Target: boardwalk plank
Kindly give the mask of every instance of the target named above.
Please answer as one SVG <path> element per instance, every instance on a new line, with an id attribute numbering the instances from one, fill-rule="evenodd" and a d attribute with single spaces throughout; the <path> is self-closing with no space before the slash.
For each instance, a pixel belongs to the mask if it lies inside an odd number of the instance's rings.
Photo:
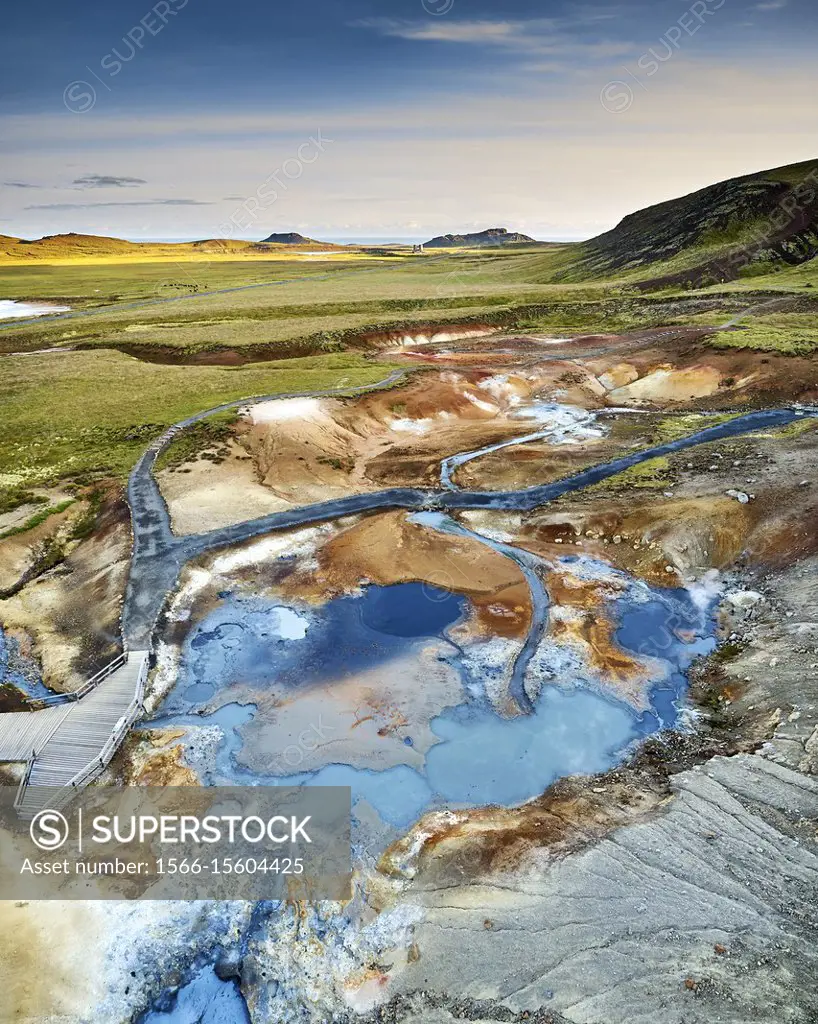
<path id="1" fill-rule="evenodd" d="M 78 775 L 92 767 L 102 767 L 113 755 L 115 747 L 100 761 L 107 744 L 118 733 L 132 710 L 134 701 L 141 699 L 140 677 L 148 656 L 148 651 L 129 652 L 125 663 L 100 682 L 98 686 L 75 703 L 34 712 L 0 715 L 0 760 L 27 760 L 36 749 L 36 757 L 18 809 L 21 817 L 31 817 L 49 804 L 53 798 L 55 789 L 71 785 Z"/>

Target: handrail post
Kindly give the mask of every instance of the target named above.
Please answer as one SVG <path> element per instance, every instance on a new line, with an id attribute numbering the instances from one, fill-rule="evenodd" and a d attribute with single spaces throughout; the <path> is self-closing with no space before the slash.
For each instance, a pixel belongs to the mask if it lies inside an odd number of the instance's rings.
<path id="1" fill-rule="evenodd" d="M 16 810 L 22 805 L 23 800 L 34 765 L 36 758 L 36 750 L 32 747 L 32 753 L 26 764 L 26 768 L 20 781 L 13 805 Z"/>

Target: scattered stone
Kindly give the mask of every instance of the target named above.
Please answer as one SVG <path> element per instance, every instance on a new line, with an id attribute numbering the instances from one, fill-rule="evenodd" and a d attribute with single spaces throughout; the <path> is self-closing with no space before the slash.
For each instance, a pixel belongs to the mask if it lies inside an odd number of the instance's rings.
<path id="1" fill-rule="evenodd" d="M 725 493 L 729 496 L 736 499 L 740 504 L 748 504 L 752 497 L 744 492 L 733 489 L 728 489 Z"/>

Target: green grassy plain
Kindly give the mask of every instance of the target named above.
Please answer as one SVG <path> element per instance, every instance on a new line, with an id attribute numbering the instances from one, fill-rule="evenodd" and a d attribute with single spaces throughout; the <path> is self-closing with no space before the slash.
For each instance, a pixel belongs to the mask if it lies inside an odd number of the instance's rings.
<path id="1" fill-rule="evenodd" d="M 226 259 L 186 263 L 0 267 L 0 298 L 50 300 L 71 306 L 81 315 L 0 326 L 0 353 L 69 346 L 97 346 L 144 350 L 151 347 L 184 355 L 230 349 L 263 349 L 269 358 L 339 350 L 357 332 L 430 322 L 439 323 L 479 320 L 513 329 L 620 330 L 669 322 L 666 304 L 674 298 L 689 299 L 692 291 L 675 287 L 644 295 L 633 284 L 646 277 L 646 267 L 608 280 L 557 282 L 567 258 L 565 249 L 451 253 L 392 261 L 239 261 Z M 818 259 L 797 268 L 749 277 L 698 292 L 705 297 L 732 296 L 737 310 L 748 291 L 810 296 L 810 285 L 818 286 Z M 674 263 L 651 265 L 651 275 L 663 275 Z"/>
<path id="2" fill-rule="evenodd" d="M 790 355 L 808 356 L 818 351 L 818 317 L 814 314 L 780 314 L 776 316 L 766 316 L 755 318 L 748 318 L 747 325 L 741 331 L 720 332 L 711 339 L 712 347 L 747 349 L 769 352 L 777 352 Z"/>
<path id="3" fill-rule="evenodd" d="M 4 395 L 0 434 L 0 498 L 33 486 L 45 486 L 67 478 L 86 484 L 98 476 L 113 476 L 122 479 L 150 442 L 171 424 L 202 409 L 229 401 L 263 394 L 360 385 L 380 380 L 390 371 L 390 365 L 367 363 L 359 354 L 340 354 L 253 364 L 239 368 L 162 365 L 144 362 L 115 351 L 98 351 L 55 353 L 39 356 L 4 356 L 0 362 L 0 381 Z"/>
<path id="4" fill-rule="evenodd" d="M 295 280 L 270 276 L 258 287 L 259 263 L 225 263 L 223 278 L 212 264 L 209 288 L 161 302 L 151 292 L 160 278 L 147 274 L 144 264 L 130 266 L 104 267 L 101 279 L 91 267 L 19 268 L 0 268 L 0 297 L 62 300 L 77 309 L 81 315 L 0 326 L 0 353 L 59 347 L 113 347 L 145 354 L 152 349 L 171 358 L 184 358 L 204 352 L 253 350 L 255 357 L 280 358 L 343 350 L 360 333 L 424 324 L 479 322 L 507 329 L 573 331 L 627 330 L 667 322 L 663 305 L 613 282 L 557 284 L 547 282 L 549 254 L 488 252 L 407 259 L 400 263 L 320 271 L 320 261 Z M 38 278 L 27 291 L 12 277 L 23 271 Z M 109 301 L 93 308 L 95 288 L 102 286 Z M 201 265 L 193 263 L 188 270 L 195 276 Z"/>
<path id="5" fill-rule="evenodd" d="M 642 292 L 631 285 L 630 276 L 572 283 L 563 280 L 580 247 L 468 251 L 402 258 L 234 260 L 226 257 L 186 262 L 0 266 L 0 298 L 51 300 L 70 305 L 80 314 L 70 318 L 0 325 L 0 498 L 66 478 L 82 481 L 90 474 L 123 476 L 154 436 L 184 416 L 224 401 L 279 391 L 316 389 L 381 380 L 390 367 L 369 363 L 357 338 L 362 332 L 423 324 L 480 322 L 506 329 L 564 334 L 627 330 L 673 323 L 718 323 L 770 293 L 811 298 L 810 284 L 818 285 L 818 260 L 787 270 L 745 278 L 697 293 L 708 305 L 691 308 L 691 291 L 681 288 Z M 749 329 L 715 336 L 715 347 L 750 347 L 796 355 L 818 351 L 816 313 L 779 311 L 742 320 Z M 203 354 L 244 350 L 260 361 L 240 367 L 184 365 L 184 360 Z M 660 276 L 666 267 L 654 264 L 640 273 Z M 148 362 L 128 354 L 154 355 L 165 362 Z M 20 355 L 53 348 L 76 351 Z"/>

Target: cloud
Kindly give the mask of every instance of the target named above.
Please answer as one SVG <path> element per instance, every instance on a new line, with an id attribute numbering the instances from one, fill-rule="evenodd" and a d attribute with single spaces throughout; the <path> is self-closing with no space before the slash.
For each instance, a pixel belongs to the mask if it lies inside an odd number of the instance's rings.
<path id="1" fill-rule="evenodd" d="M 135 187 L 148 183 L 143 179 L 134 177 L 91 174 L 73 180 L 72 185 L 82 188 L 127 187 Z"/>
<path id="2" fill-rule="evenodd" d="M 315 109 L 310 98 L 281 109 L 162 111 L 151 117 L 99 110 L 99 117 L 69 120 L 55 112 L 37 116 L 0 115 L 6 160 L 19 180 L 46 183 L 54 169 L 82 157 L 102 167 L 137 167 L 150 181 L 134 199 L 161 200 L 189 192 L 214 198 L 213 206 L 169 205 L 21 211 L 24 203 L 92 202 L 94 197 L 2 189 L 2 217 L 13 218 L 3 233 L 27 237 L 70 229 L 130 237 L 211 237 L 220 221 L 224 195 L 249 194 L 311 134 L 340 140 L 285 190 L 279 189 L 274 218 L 314 237 L 440 234 L 474 222 L 514 225 L 536 237 L 586 237 L 610 227 L 625 214 L 735 175 L 815 157 L 818 134 L 818 109 L 814 102 L 814 61 L 799 51 L 783 66 L 778 51 L 766 55 L 742 49 L 731 59 L 691 50 L 684 60 L 669 60 L 624 115 L 611 115 L 600 104 L 600 88 L 613 76 L 605 69 L 559 89 L 546 75 L 526 77 L 524 89 L 513 75 L 494 78 L 490 92 L 443 90 L 432 105 L 422 96 L 368 95 L 365 101 Z M 107 200 L 126 200 L 124 192 L 110 190 Z M 389 168 L 388 174 L 372 174 L 372 167 Z M 67 172 L 82 175 L 88 162 Z"/>
<path id="3" fill-rule="evenodd" d="M 779 10 L 787 6 L 788 0 L 763 0 L 755 5 L 755 9 L 761 11 L 772 11 Z"/>
<path id="4" fill-rule="evenodd" d="M 25 206 L 25 210 L 80 210 L 96 208 L 147 207 L 160 206 L 209 206 L 214 204 L 210 202 L 191 199 L 159 199 L 155 200 L 148 200 L 117 202 L 67 203 L 43 204 Z"/>
<path id="5" fill-rule="evenodd" d="M 537 61 L 539 62 L 528 63 L 521 66 L 521 70 L 534 73 L 540 73 L 561 74 L 572 70 L 572 66 L 564 62 L 552 61 Z"/>
<path id="6" fill-rule="evenodd" d="M 11 181 L 5 181 L 2 183 L 4 187 L 27 189 L 39 189 L 43 186 L 27 182 Z"/>
<path id="7" fill-rule="evenodd" d="M 511 40 L 519 38 L 526 22 L 516 21 L 487 21 L 413 22 L 387 18 L 368 18 L 352 23 L 356 27 L 368 28 L 378 32 L 382 35 L 421 41 L 437 41 L 472 44 L 498 44 L 505 45 Z M 548 23 L 553 29 L 553 23 Z"/>
<path id="8" fill-rule="evenodd" d="M 442 23 L 438 21 L 415 22 L 388 18 L 369 18 L 354 22 L 352 26 L 373 30 L 382 35 L 424 42 L 439 42 L 462 45 L 477 45 L 500 48 L 517 53 L 563 56 L 569 53 L 592 58 L 616 57 L 632 53 L 638 48 L 632 43 L 601 40 L 589 43 L 572 34 L 579 26 L 575 23 L 550 19 L 449 21 Z"/>

